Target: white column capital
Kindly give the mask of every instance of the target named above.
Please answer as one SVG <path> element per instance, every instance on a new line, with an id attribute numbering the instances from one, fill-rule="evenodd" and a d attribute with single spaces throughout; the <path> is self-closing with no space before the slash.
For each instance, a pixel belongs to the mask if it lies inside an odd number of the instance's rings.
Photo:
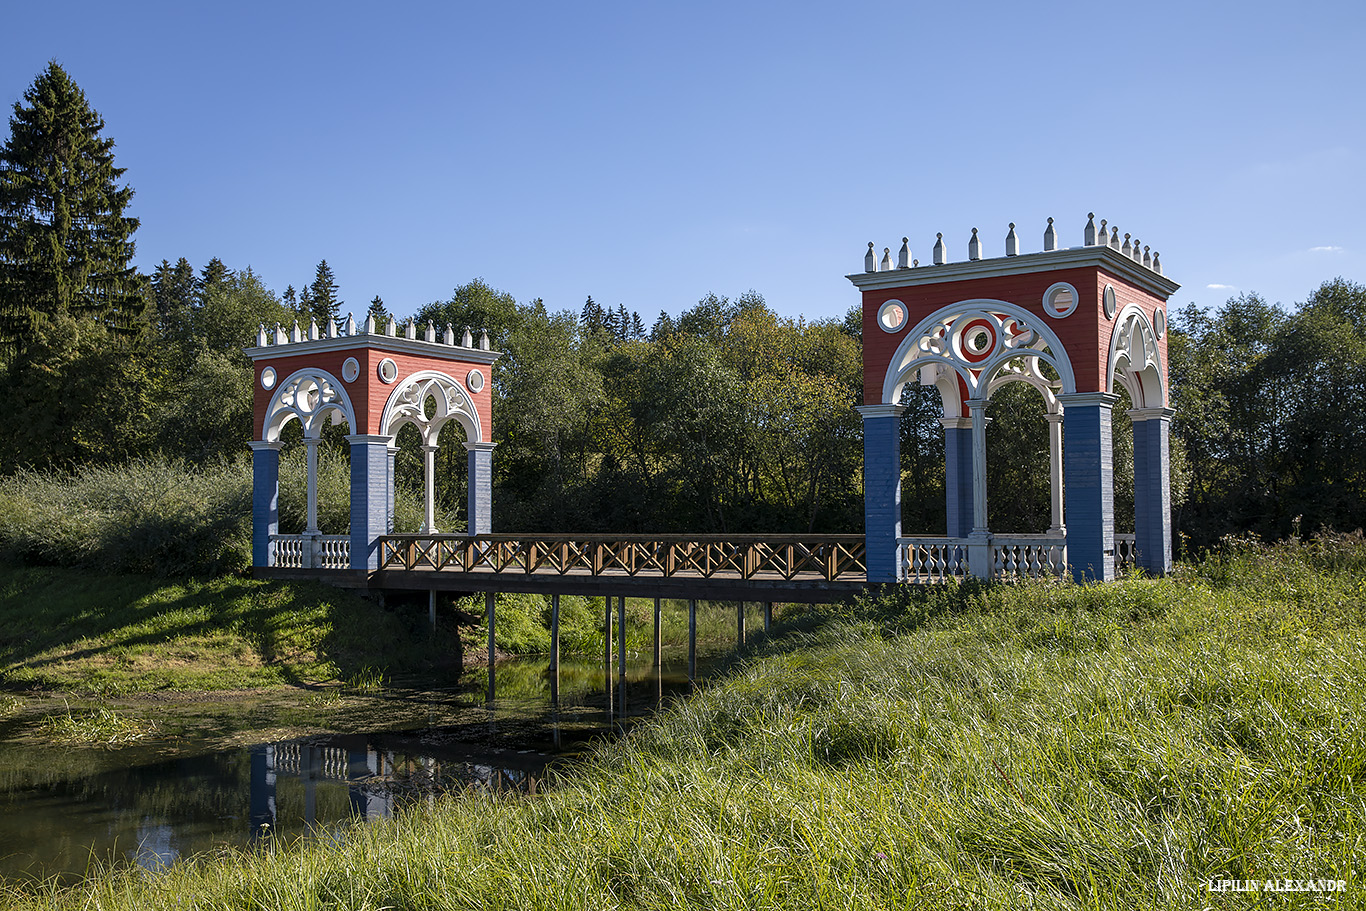
<path id="1" fill-rule="evenodd" d="M 281 441 L 252 441 L 248 444 L 252 451 L 280 451 L 283 445 Z"/>
<path id="2" fill-rule="evenodd" d="M 1151 408 L 1137 408 L 1127 411 L 1126 414 L 1135 422 L 1164 419 L 1169 420 L 1173 417 L 1175 413 L 1174 409 L 1162 407 L 1153 407 Z"/>
<path id="3" fill-rule="evenodd" d="M 464 447 L 471 452 L 479 451 L 484 452 L 492 452 L 498 444 L 493 442 L 464 442 Z"/>
<path id="4" fill-rule="evenodd" d="M 435 453 L 440 449 L 439 444 L 424 444 L 420 446 L 424 452 Z"/>
<path id="5" fill-rule="evenodd" d="M 1075 406 L 1082 407 L 1096 405 L 1112 408 L 1120 400 L 1118 396 L 1110 393 L 1100 392 L 1088 392 L 1084 393 L 1062 394 L 1056 397 L 1064 408 Z"/>
<path id="6" fill-rule="evenodd" d="M 856 410 L 861 414 L 864 420 L 889 417 L 899 417 L 906 411 L 906 407 L 898 404 L 871 404 L 867 405 L 856 406 Z"/>
<path id="7" fill-rule="evenodd" d="M 387 446 L 394 446 L 396 438 L 390 435 L 378 434 L 355 434 L 344 437 L 351 445 L 362 444 L 384 444 Z"/>
<path id="8" fill-rule="evenodd" d="M 951 429 L 971 429 L 972 425 L 971 418 L 956 417 L 954 418 L 941 418 L 940 423 L 946 430 Z"/>
<path id="9" fill-rule="evenodd" d="M 1052 424 L 1061 424 L 1063 420 L 1063 413 L 1060 411 L 1056 412 L 1046 412 L 1045 415 L 1046 421 Z"/>

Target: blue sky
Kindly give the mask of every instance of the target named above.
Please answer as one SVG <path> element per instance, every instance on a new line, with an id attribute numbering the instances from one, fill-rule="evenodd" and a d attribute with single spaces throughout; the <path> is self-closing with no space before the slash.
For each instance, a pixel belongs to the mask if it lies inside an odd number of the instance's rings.
<path id="1" fill-rule="evenodd" d="M 1366 4 L 1355 2 L 830 3 L 735 3 L 173 3 L 22 4 L 7 8 L 0 95 L 8 110 L 51 58 L 65 66 L 103 117 L 136 198 L 138 263 L 148 272 L 163 258 L 253 267 L 274 290 L 309 282 L 320 258 L 332 264 L 348 307 L 360 312 L 376 293 L 403 315 L 473 278 L 555 309 L 579 309 L 586 296 L 653 316 L 681 311 L 709 291 L 735 296 L 753 287 L 785 316 L 840 317 L 859 297 L 843 275 L 860 270 L 867 241 L 896 250 L 905 234 L 922 262 L 942 231 L 952 259 L 965 259 L 970 228 L 980 228 L 988 255 L 1001 255 L 1008 222 L 1016 223 L 1024 251 L 1040 250 L 1046 217 L 1056 218 L 1062 245 L 1078 245 L 1089 210 L 1160 251 L 1166 273 L 1183 285 L 1172 303 L 1213 305 L 1246 290 L 1289 306 L 1335 275 L 1366 283 Z"/>

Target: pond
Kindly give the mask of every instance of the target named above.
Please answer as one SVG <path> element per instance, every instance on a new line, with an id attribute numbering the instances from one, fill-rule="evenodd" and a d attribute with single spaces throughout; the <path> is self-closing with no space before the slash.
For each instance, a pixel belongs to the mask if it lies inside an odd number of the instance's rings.
<path id="1" fill-rule="evenodd" d="M 0 721 L 0 878 L 17 881 L 55 877 L 76 881 L 93 865 L 135 864 L 151 872 L 190 855 L 299 836 L 341 840 L 352 820 L 382 818 L 453 792 L 488 789 L 532 793 L 546 786 L 548 768 L 565 766 L 590 739 L 613 735 L 690 688 L 686 662 L 666 660 L 662 669 L 632 668 L 624 686 L 614 679 L 610 703 L 601 662 L 562 660 L 558 682 L 548 676 L 544 657 L 500 662 L 495 671 L 495 701 L 487 701 L 488 669 L 471 667 L 458 687 L 440 691 L 392 680 L 378 692 L 296 691 L 180 699 L 96 700 L 29 699 L 22 711 Z M 155 727 L 151 736 L 120 747 L 56 744 L 46 719 L 83 718 L 102 709 Z"/>

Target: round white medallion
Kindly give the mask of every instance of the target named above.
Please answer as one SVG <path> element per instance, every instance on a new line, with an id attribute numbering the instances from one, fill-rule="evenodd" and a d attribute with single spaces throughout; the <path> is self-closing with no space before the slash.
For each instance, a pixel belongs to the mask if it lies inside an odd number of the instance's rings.
<path id="1" fill-rule="evenodd" d="M 1060 282 L 1052 285 L 1048 288 L 1043 297 L 1044 313 L 1050 317 L 1060 319 L 1071 315 L 1076 309 L 1080 298 L 1074 286 L 1064 282 Z"/>
<path id="2" fill-rule="evenodd" d="M 260 382 L 263 389 L 270 390 L 275 386 L 277 379 L 276 370 L 272 367 L 268 366 L 263 369 L 260 378 Z"/>
<path id="3" fill-rule="evenodd" d="M 485 379 L 481 371 L 477 369 L 472 369 L 467 375 L 466 384 L 470 391 L 476 393 L 480 392 L 484 387 L 485 383 Z"/>
<path id="4" fill-rule="evenodd" d="M 883 331 L 891 333 L 898 331 L 905 326 L 907 318 L 907 309 L 904 303 L 898 300 L 889 300 L 882 305 L 878 312 L 878 325 Z"/>
<path id="5" fill-rule="evenodd" d="M 1167 329 L 1167 320 L 1165 310 L 1160 307 L 1156 309 L 1154 316 L 1154 329 L 1156 336 L 1159 340 L 1165 337 Z"/>
<path id="6" fill-rule="evenodd" d="M 1107 319 L 1113 319 L 1116 313 L 1117 308 L 1116 295 L 1113 286 L 1107 284 L 1104 289 L 1103 296 L 1103 304 L 1104 314 Z"/>
<path id="7" fill-rule="evenodd" d="M 395 361 L 391 358 L 385 358 L 379 362 L 377 367 L 378 377 L 386 384 L 391 384 L 396 381 L 398 374 L 398 369 Z"/>
<path id="8" fill-rule="evenodd" d="M 358 361 L 353 357 L 348 357 L 344 362 L 342 371 L 344 381 L 349 383 L 355 381 L 359 375 L 360 369 Z"/>

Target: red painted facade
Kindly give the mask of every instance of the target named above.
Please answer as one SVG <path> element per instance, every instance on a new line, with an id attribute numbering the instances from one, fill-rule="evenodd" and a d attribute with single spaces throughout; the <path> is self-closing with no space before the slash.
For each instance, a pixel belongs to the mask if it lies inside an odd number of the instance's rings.
<path id="1" fill-rule="evenodd" d="M 1100 266 L 1086 266 L 1000 276 L 962 279 L 865 290 L 862 298 L 863 322 L 864 404 L 881 404 L 884 381 L 894 355 L 906 337 L 925 317 L 952 304 L 975 300 L 997 300 L 1013 304 L 1030 312 L 1059 338 L 1070 361 L 1079 392 L 1113 391 L 1103 388 L 1113 331 L 1118 327 L 1120 315 L 1127 305 L 1137 304 L 1151 322 L 1158 307 L 1165 307 L 1165 300 Z M 1057 282 L 1070 283 L 1078 292 L 1077 306 L 1071 314 L 1062 318 L 1045 315 L 1044 293 Z M 888 333 L 878 324 L 878 309 L 888 300 L 899 300 L 907 306 L 908 318 L 900 330 Z M 1106 284 L 1115 287 L 1116 313 L 1114 320 L 1104 317 L 1102 297 Z M 1166 333 L 1158 343 L 1162 365 L 1166 366 Z M 918 267 L 917 272 L 933 267 Z"/>
<path id="2" fill-rule="evenodd" d="M 280 345 L 280 356 L 258 356 L 255 362 L 254 413 L 254 439 L 262 439 L 264 424 L 271 400 L 285 380 L 296 371 L 307 369 L 323 370 L 337 379 L 349 397 L 356 412 L 357 427 L 350 429 L 353 434 L 372 435 L 380 433 L 380 423 L 385 405 L 393 391 L 407 378 L 420 371 L 432 371 L 446 374 L 461 384 L 474 402 L 485 442 L 490 442 L 492 434 L 491 394 L 492 365 L 455 358 L 417 355 L 358 344 L 352 348 L 292 353 L 301 343 Z M 385 357 L 392 358 L 398 369 L 397 379 L 391 384 L 384 383 L 378 376 L 378 365 Z M 360 370 L 356 380 L 348 383 L 343 381 L 343 364 L 348 357 L 356 357 Z M 484 387 L 477 393 L 469 388 L 465 377 L 476 368 L 484 375 Z M 268 391 L 261 386 L 261 374 L 268 367 L 273 367 L 277 375 L 276 385 Z"/>

